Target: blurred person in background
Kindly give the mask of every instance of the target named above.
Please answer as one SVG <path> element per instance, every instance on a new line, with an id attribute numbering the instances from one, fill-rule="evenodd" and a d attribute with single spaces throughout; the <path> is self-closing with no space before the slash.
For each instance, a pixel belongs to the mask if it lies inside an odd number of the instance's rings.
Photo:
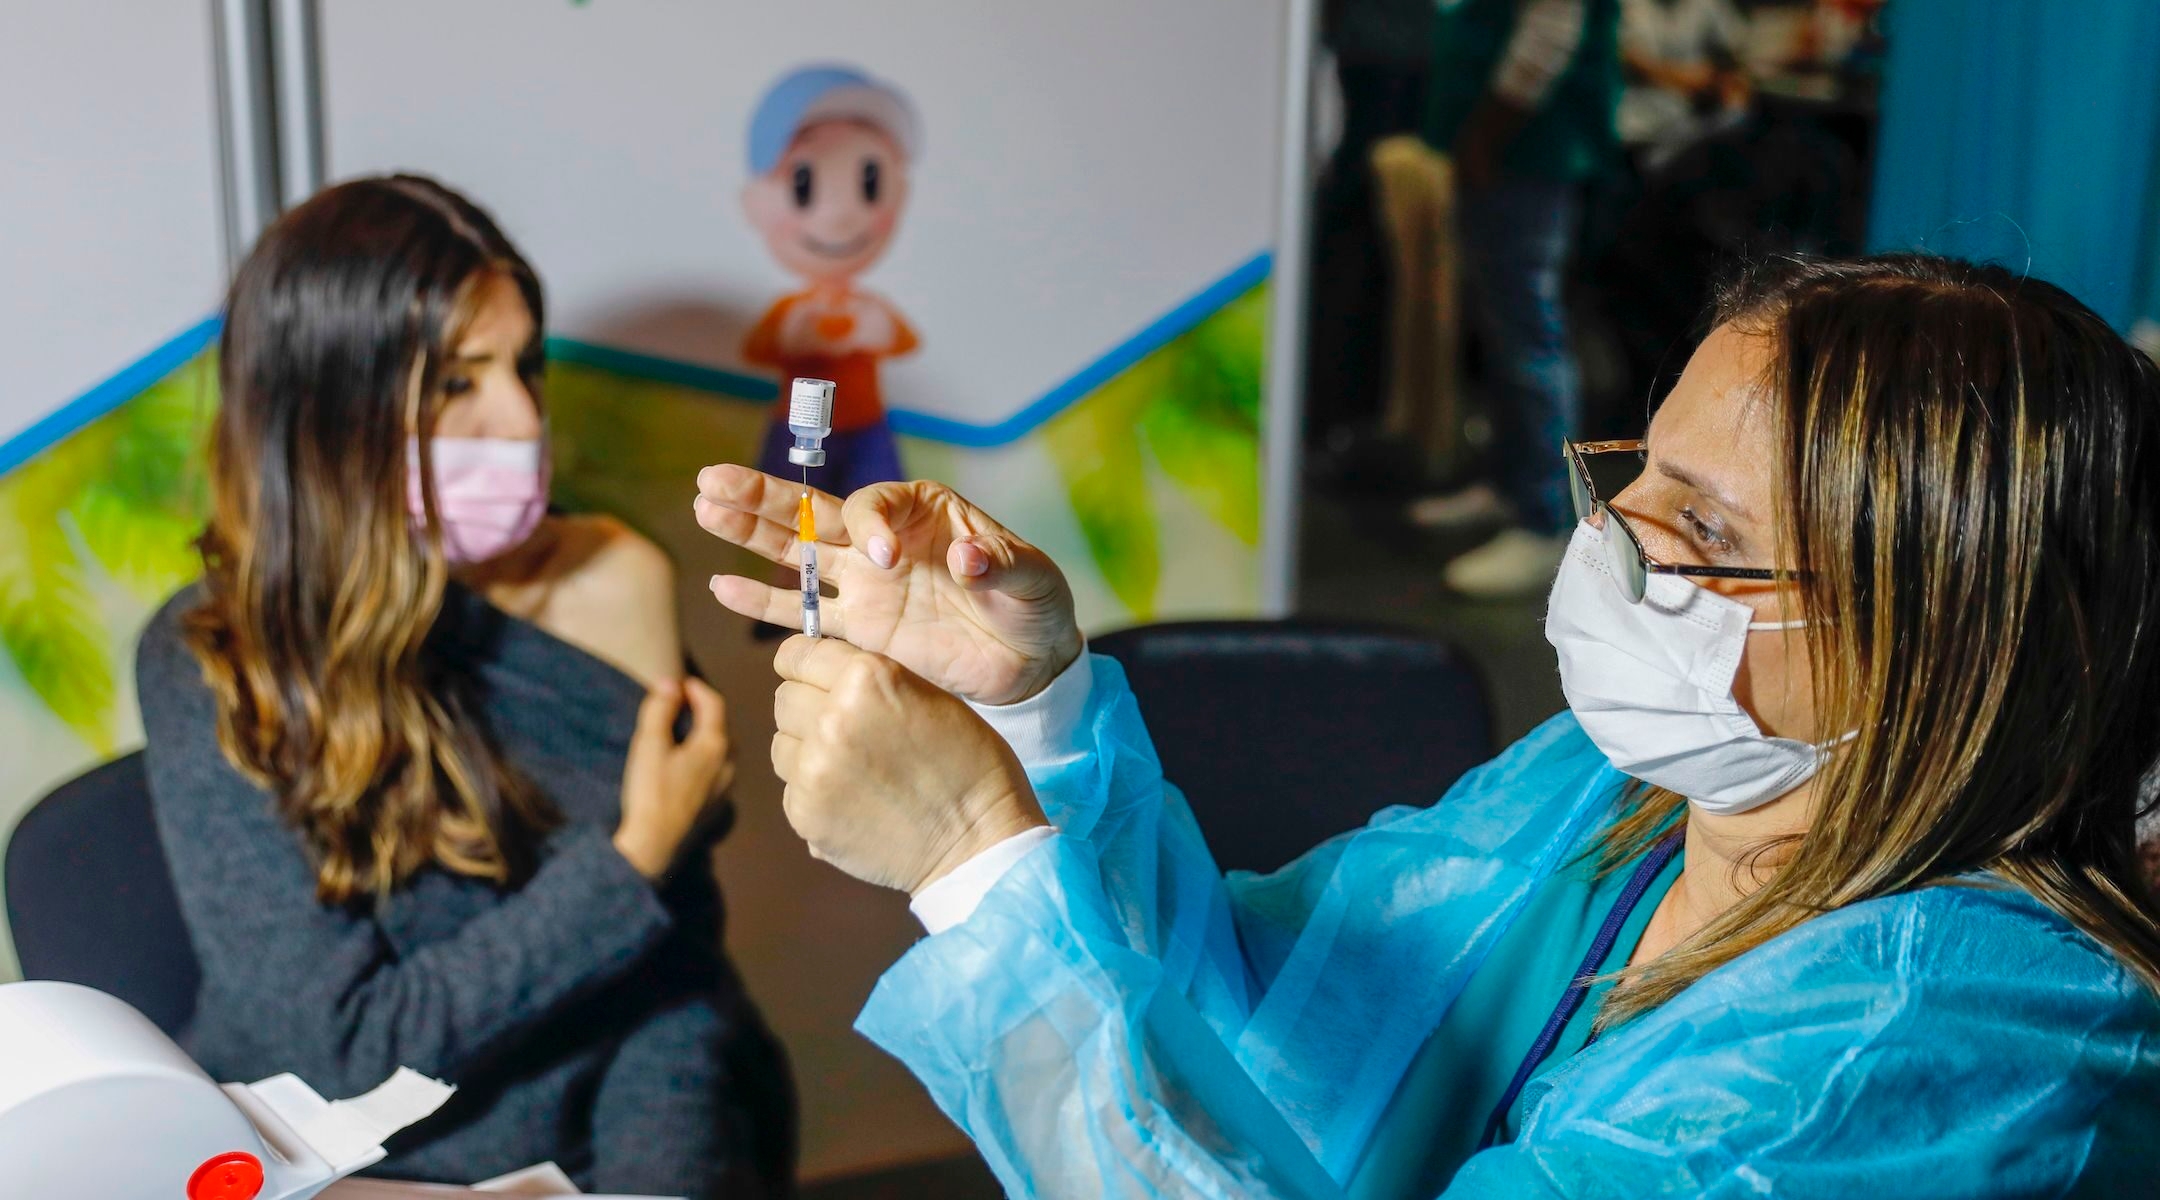
<path id="1" fill-rule="evenodd" d="M 1873 11 L 1866 3 L 1754 3 L 1743 12 L 1730 0 L 1624 0 L 1621 39 L 1630 82 L 1619 111 L 1618 129 L 1629 154 L 1593 197 L 1584 239 L 1575 312 L 1586 317 L 1615 371 L 1585 398 L 1584 437 L 1616 437 L 1639 432 L 1642 402 L 1670 388 L 1715 280 L 1743 262 L 1781 254 L 1852 255 L 1864 246 L 1874 122 L 1873 84 L 1860 35 L 1844 14 Z"/>
<path id="2" fill-rule="evenodd" d="M 733 768 L 720 695 L 684 671 L 669 560 L 615 520 L 549 514 L 541 283 L 486 213 L 431 180 L 397 175 L 331 187 L 275 222 L 236 274 L 224 321 L 202 582 L 169 601 L 142 637 L 136 669 L 156 817 L 203 977 L 187 1048 L 214 1078 L 251 1079 L 291 1071 L 328 1096 L 359 1094 L 406 1065 L 459 1087 L 444 1110 L 395 1139 L 380 1174 L 467 1184 L 552 1159 L 588 1190 L 708 1198 L 784 1195 L 792 1188 L 793 1101 L 782 1056 L 721 950 L 722 906 L 707 851 L 725 829 Z"/>
<path id="3" fill-rule="evenodd" d="M 1322 11 L 1321 38 L 1332 55 L 1343 106 L 1343 132 L 1317 187 L 1314 220 L 1317 240 L 1309 318 L 1308 425 L 1311 441 L 1325 454 L 1349 452 L 1357 435 L 1379 421 L 1387 388 L 1389 305 L 1393 286 L 1376 193 L 1372 152 L 1383 139 L 1419 128 L 1432 49 L 1433 0 L 1328 0 Z"/>
<path id="4" fill-rule="evenodd" d="M 1428 143 L 1452 156 L 1459 188 L 1457 206 L 1466 296 L 1484 352 L 1484 405 L 1494 427 L 1487 482 L 1412 505 L 1412 521 L 1430 528 L 1465 527 L 1503 517 L 1509 524 L 1499 535 L 1447 565 L 1445 579 L 1458 593 L 1485 598 L 1531 594 L 1549 583 L 1562 558 L 1571 521 L 1566 476 L 1558 448 L 1579 424 L 1580 382 L 1563 305 L 1564 279 L 1578 233 L 1580 190 L 1586 181 L 1607 167 L 1615 154 L 1614 114 L 1622 86 L 1618 46 L 1619 0 L 1441 0 L 1435 13 L 1432 81 L 1424 128 Z"/>
<path id="5" fill-rule="evenodd" d="M 1747 39 L 1746 19 L 1731 0 L 1623 0 L 1620 45 L 1627 83 L 1617 111 L 1617 132 L 1639 171 L 1652 173 L 1697 140 L 1732 127 L 1745 117 L 1751 84 L 1739 61 Z"/>

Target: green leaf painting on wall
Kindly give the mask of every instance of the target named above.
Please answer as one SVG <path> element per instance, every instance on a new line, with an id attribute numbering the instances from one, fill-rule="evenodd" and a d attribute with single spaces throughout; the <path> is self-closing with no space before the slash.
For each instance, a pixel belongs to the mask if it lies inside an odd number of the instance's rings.
<path id="1" fill-rule="evenodd" d="M 1173 373 L 1166 391 L 1144 410 L 1141 425 L 1151 451 L 1165 473 L 1193 496 L 1210 515 L 1249 546 L 1258 542 L 1260 511 L 1259 433 L 1267 295 L 1265 287 L 1254 289 L 1192 330 L 1171 347 Z"/>
<path id="2" fill-rule="evenodd" d="M 215 357 L 207 352 L 0 478 L 0 647 L 23 686 L 98 758 L 113 752 L 129 699 L 121 693 L 124 663 L 141 621 L 156 604 L 201 573 L 194 542 L 209 508 L 203 453 L 215 404 Z M 752 454 L 765 415 L 762 406 L 713 403 L 709 393 L 559 362 L 550 368 L 549 394 L 558 462 L 556 500 L 573 509 L 635 513 L 662 510 L 656 496 L 677 497 L 703 463 Z"/>
<path id="3" fill-rule="evenodd" d="M 1120 603 L 1145 620 L 1152 612 L 1161 566 L 1159 535 L 1147 488 L 1146 464 L 1137 432 L 1142 413 L 1167 388 L 1173 363 L 1160 352 L 1138 363 L 1043 427 L 1044 443 L 1064 482 L 1071 507 L 1096 566 Z"/>
<path id="4" fill-rule="evenodd" d="M 114 673 L 97 608 L 72 545 L 58 521 L 41 501 L 51 489 L 33 476 L 14 489 L 7 517 L 15 526 L 0 543 L 0 641 L 20 676 L 50 711 L 102 756 L 113 749 Z"/>
<path id="5" fill-rule="evenodd" d="M 136 608 L 154 603 L 200 572 L 192 543 L 205 511 L 199 451 L 214 401 L 214 363 L 205 354 L 0 479 L 0 644 L 20 678 L 55 716 L 100 756 L 113 751 L 118 721 L 119 653 L 105 593 L 116 586 Z"/>
<path id="6" fill-rule="evenodd" d="M 1044 427 L 1044 441 L 1059 471 L 1096 566 L 1118 598 L 1142 622 L 1154 617 L 1163 561 L 1158 516 L 1148 493 L 1150 463 L 1247 546 L 1258 542 L 1260 518 L 1259 437 L 1268 288 L 1262 284 L 1131 367 Z"/>
<path id="7" fill-rule="evenodd" d="M 149 609 L 200 572 L 193 540 L 208 509 L 202 452 L 215 402 L 215 356 L 205 353 L 0 479 L 0 646 L 18 682 L 95 756 L 110 754 L 126 724 L 125 657 Z M 1110 594 L 1138 620 L 1152 619 L 1162 601 L 1166 551 L 1161 487 L 1189 498 L 1192 518 L 1213 522 L 1247 547 L 1258 541 L 1260 400 L 1267 293 L 1264 283 L 1231 302 L 1048 422 L 1038 433 L 1085 545 Z M 705 462 L 752 459 L 768 412 L 764 404 L 720 403 L 705 389 L 560 360 L 551 365 L 548 392 L 557 463 L 555 499 L 569 508 L 633 515 L 675 513 L 686 528 L 685 483 Z M 721 552 L 705 538 L 690 539 L 708 558 Z M 663 545 L 681 541 L 654 527 Z"/>
<path id="8" fill-rule="evenodd" d="M 209 510 L 202 453 L 214 405 L 215 361 L 207 355 L 144 392 L 106 419 L 115 423 L 104 468 L 90 476 L 68 511 L 88 551 L 98 564 L 140 601 L 155 603 L 201 572 L 194 541 Z"/>

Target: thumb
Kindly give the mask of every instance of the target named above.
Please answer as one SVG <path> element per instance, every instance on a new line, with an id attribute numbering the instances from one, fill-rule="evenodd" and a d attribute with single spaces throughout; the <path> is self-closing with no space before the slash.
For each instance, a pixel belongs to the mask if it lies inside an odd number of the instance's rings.
<path id="1" fill-rule="evenodd" d="M 1034 546 L 1006 533 L 986 533 L 955 540 L 948 549 L 947 566 L 956 582 L 966 591 L 999 591 L 1021 600 L 1039 600 L 1056 594 L 1065 587 L 1062 572 L 1048 556 Z"/>
<path id="2" fill-rule="evenodd" d="M 694 678 L 686 681 L 685 690 L 692 712 L 692 726 L 685 744 L 717 753 L 724 745 L 726 708 L 724 698 L 703 681 Z"/>
<path id="3" fill-rule="evenodd" d="M 847 534 L 847 542 L 880 569 L 889 569 L 897 563 L 900 540 L 896 531 L 915 516 L 923 498 L 919 484 L 904 482 L 882 482 L 859 489 L 850 495 L 843 505 L 842 522 Z"/>
<path id="4" fill-rule="evenodd" d="M 668 680 L 655 684 L 641 703 L 637 715 L 634 742 L 640 743 L 657 741 L 664 745 L 672 745 L 674 720 L 682 702 L 682 686 L 676 681 Z"/>

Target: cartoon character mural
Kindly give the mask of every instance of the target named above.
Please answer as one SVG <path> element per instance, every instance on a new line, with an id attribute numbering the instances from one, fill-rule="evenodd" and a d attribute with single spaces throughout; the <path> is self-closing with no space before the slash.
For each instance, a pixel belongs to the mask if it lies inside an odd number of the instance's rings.
<path id="1" fill-rule="evenodd" d="M 881 258 L 897 232 L 908 194 L 908 169 L 920 150 L 920 132 L 913 108 L 900 91 L 849 66 L 821 65 L 796 69 L 773 84 L 754 111 L 748 137 L 750 178 L 743 191 L 743 210 L 777 263 L 807 285 L 774 303 L 748 335 L 741 352 L 749 363 L 778 369 L 780 399 L 770 423 L 758 466 L 769 474 L 789 474 L 785 413 L 790 381 L 799 376 L 836 382 L 833 423 L 821 485 L 840 496 L 871 483 L 904 478 L 879 385 L 879 361 L 910 353 L 920 344 L 916 334 L 889 301 L 857 285 L 857 279 Z"/>

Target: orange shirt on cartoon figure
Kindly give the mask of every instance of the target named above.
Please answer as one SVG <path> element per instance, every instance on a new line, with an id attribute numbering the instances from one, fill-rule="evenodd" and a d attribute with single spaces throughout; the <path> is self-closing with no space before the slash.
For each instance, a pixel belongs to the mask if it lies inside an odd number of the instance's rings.
<path id="1" fill-rule="evenodd" d="M 878 379 L 878 360 L 907 354 L 919 346 L 919 337 L 884 298 L 863 290 L 818 286 L 785 297 L 775 303 L 746 337 L 743 354 L 751 364 L 777 368 L 781 376 L 775 419 L 784 420 L 789 386 L 795 377 L 831 379 L 835 384 L 833 428 L 842 432 L 872 425 L 885 414 Z"/>

